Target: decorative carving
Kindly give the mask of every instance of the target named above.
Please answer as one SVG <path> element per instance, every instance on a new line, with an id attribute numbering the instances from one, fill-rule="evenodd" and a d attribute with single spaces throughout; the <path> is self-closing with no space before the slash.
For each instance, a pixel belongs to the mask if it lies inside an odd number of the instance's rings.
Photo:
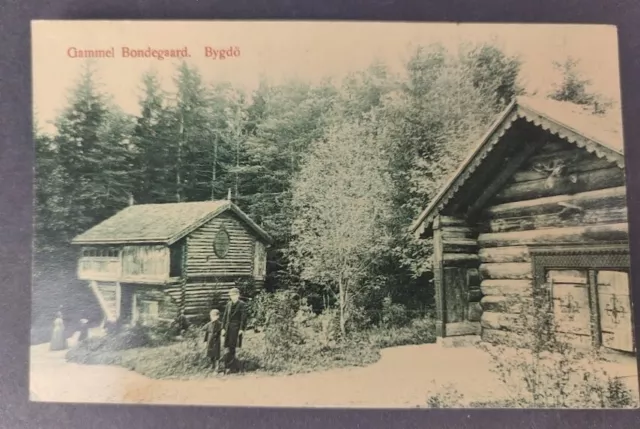
<path id="1" fill-rule="evenodd" d="M 567 315 L 567 319 L 570 321 L 575 321 L 575 315 L 580 312 L 580 305 L 578 301 L 574 298 L 572 294 L 568 294 L 563 300 L 561 297 L 561 301 L 560 305 L 562 313 Z"/>
<path id="2" fill-rule="evenodd" d="M 555 185 L 558 178 L 565 176 L 568 166 L 576 162 L 579 156 L 574 155 L 573 159 L 567 162 L 559 159 L 554 159 L 553 161 L 544 163 L 537 163 L 532 166 L 533 170 L 547 176 L 545 183 L 545 188 L 552 189 Z M 573 183 L 577 182 L 577 174 L 569 174 L 569 180 Z"/>
<path id="3" fill-rule="evenodd" d="M 625 308 L 621 305 L 619 305 L 619 301 L 616 295 L 612 295 L 610 301 L 606 304 L 605 309 L 606 313 L 610 316 L 614 324 L 618 325 L 622 320 L 617 316 L 624 315 L 626 312 Z"/>
<path id="4" fill-rule="evenodd" d="M 557 214 L 561 219 L 565 219 L 569 218 L 573 216 L 582 215 L 584 214 L 584 209 L 577 205 L 566 202 L 558 202 L 558 204 L 564 208 Z"/>

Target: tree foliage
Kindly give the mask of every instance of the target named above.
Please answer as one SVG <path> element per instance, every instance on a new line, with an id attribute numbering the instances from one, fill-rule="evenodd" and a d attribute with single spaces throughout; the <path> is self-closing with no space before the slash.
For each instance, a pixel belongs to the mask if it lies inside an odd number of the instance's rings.
<path id="1" fill-rule="evenodd" d="M 337 296 L 340 313 L 340 325 L 343 333 L 354 303 L 354 296 L 358 295 L 373 267 L 377 254 L 388 245 L 388 234 L 385 228 L 390 215 L 389 204 L 390 181 L 386 172 L 386 163 L 380 152 L 379 131 L 370 119 L 334 126 L 328 130 L 324 139 L 314 144 L 305 160 L 304 166 L 294 182 L 292 202 L 294 213 L 292 233 L 293 237 L 290 248 L 292 266 L 298 270 L 302 279 L 324 285 Z"/>
<path id="2" fill-rule="evenodd" d="M 135 118 L 121 112 L 99 88 L 95 71 L 88 67 L 78 79 L 56 124 L 56 132 L 49 137 L 36 130 L 36 252 L 68 251 L 70 239 L 128 205 L 131 199 L 137 204 L 223 199 L 231 189 L 232 199 L 274 238 L 274 246 L 269 250 L 267 287 L 300 290 L 316 308 L 337 305 L 342 311 L 342 325 L 362 307 L 383 311 L 383 297 L 406 304 L 412 312 L 430 296 L 424 275 L 429 269 L 430 245 L 408 234 L 408 227 L 458 165 L 462 157 L 496 114 L 523 89 L 517 84 L 521 61 L 491 44 L 462 45 L 454 54 L 439 45 L 423 46 L 414 51 L 400 73 L 394 73 L 380 61 L 337 82 L 326 80 L 314 84 L 297 80 L 275 84 L 264 80 L 252 94 L 225 82 L 206 83 L 197 69 L 186 63 L 178 64 L 168 88 L 152 70 L 141 77 L 139 113 Z"/>
<path id="3" fill-rule="evenodd" d="M 596 114 L 604 114 L 612 104 L 611 100 L 607 100 L 605 97 L 598 93 L 590 90 L 592 83 L 590 79 L 586 78 L 580 70 L 580 61 L 572 57 L 568 57 L 562 62 L 553 62 L 554 68 L 561 73 L 562 79 L 560 83 L 556 84 L 554 89 L 548 96 L 553 100 L 569 102 L 591 108 Z"/>

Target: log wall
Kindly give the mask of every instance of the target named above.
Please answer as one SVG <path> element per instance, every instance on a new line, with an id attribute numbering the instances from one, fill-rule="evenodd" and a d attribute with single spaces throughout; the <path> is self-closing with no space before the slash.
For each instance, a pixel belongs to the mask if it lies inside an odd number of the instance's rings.
<path id="1" fill-rule="evenodd" d="M 174 319 L 177 315 L 179 309 L 178 302 L 165 292 L 165 286 L 135 285 L 133 291 L 133 302 L 134 320 L 140 320 L 144 321 L 149 315 L 145 314 L 145 308 L 144 301 L 158 302 L 158 315 L 159 319 L 168 321 Z"/>
<path id="2" fill-rule="evenodd" d="M 254 249 L 255 238 L 238 218 L 227 212 L 217 217 L 191 234 L 187 239 L 186 273 L 188 277 L 216 276 L 221 277 L 250 277 L 253 273 Z M 214 250 L 214 239 L 221 226 L 225 228 L 229 235 L 229 250 L 223 259 L 217 256 Z"/>
<path id="3" fill-rule="evenodd" d="M 211 278 L 193 279 L 187 282 L 184 286 L 180 285 L 172 285 L 164 289 L 165 292 L 172 300 L 183 308 L 186 316 L 190 318 L 204 318 L 208 317 L 209 311 L 215 308 L 222 311 L 228 299 L 228 293 L 231 288 L 237 287 L 237 281 L 242 279 L 232 279 L 224 277 L 225 278 Z M 257 282 L 256 288 L 262 288 L 262 282 Z"/>
<path id="4" fill-rule="evenodd" d="M 518 344 L 518 336 L 514 333 L 515 327 L 521 317 L 522 306 L 530 302 L 533 285 L 533 274 L 528 245 L 580 244 L 587 243 L 592 244 L 628 240 L 626 193 L 624 185 L 624 171 L 613 164 L 572 145 L 553 143 L 546 146 L 523 165 L 483 211 L 480 216 L 479 233 L 477 240 L 480 277 L 482 338 L 486 341 L 514 344 Z M 552 166 L 554 162 L 565 165 L 555 173 L 538 171 L 541 165 Z"/>

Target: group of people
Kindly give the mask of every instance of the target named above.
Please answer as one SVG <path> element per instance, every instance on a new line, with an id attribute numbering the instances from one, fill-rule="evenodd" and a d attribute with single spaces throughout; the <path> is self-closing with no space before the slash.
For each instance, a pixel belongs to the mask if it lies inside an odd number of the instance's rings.
<path id="1" fill-rule="evenodd" d="M 58 351 L 67 349 L 68 345 L 67 338 L 67 334 L 63 317 L 62 310 L 56 311 L 56 316 L 54 320 L 50 344 L 50 351 Z M 86 318 L 81 318 L 80 323 L 78 341 L 81 341 L 88 338 L 89 322 Z"/>
<path id="2" fill-rule="evenodd" d="M 214 309 L 209 312 L 210 320 L 203 328 L 206 347 L 206 354 L 215 372 L 222 371 L 233 371 L 238 369 L 239 362 L 236 357 L 236 349 L 242 347 L 242 341 L 247 321 L 247 315 L 246 304 L 240 298 L 239 289 L 234 288 L 229 291 L 229 300 L 226 305 L 221 320 L 219 310 Z M 52 351 L 67 349 L 67 338 L 62 314 L 59 310 L 54 321 L 50 345 Z M 173 325 L 182 332 L 186 329 L 188 323 L 182 311 Z M 82 319 L 80 323 L 80 334 L 78 340 L 80 341 L 88 337 L 88 319 Z M 224 347 L 224 355 L 221 353 Z"/>
<path id="3" fill-rule="evenodd" d="M 210 310 L 210 321 L 203 327 L 204 333 L 204 342 L 206 343 L 207 355 L 215 372 L 224 371 L 231 371 L 238 370 L 239 363 L 236 357 L 236 349 L 242 347 L 242 341 L 247 322 L 246 305 L 240 298 L 240 291 L 236 288 L 229 290 L 229 300 L 226 305 L 223 313 L 222 320 L 220 320 L 220 312 L 216 309 Z M 224 348 L 225 352 L 222 356 L 222 348 Z"/>

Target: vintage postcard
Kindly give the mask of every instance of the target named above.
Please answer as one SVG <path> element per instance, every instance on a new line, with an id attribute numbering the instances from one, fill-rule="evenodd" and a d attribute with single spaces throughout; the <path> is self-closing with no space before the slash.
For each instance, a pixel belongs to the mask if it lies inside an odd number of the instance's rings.
<path id="1" fill-rule="evenodd" d="M 613 26 L 575 25 L 337 22 L 33 21 L 32 37 L 35 197 L 30 372 L 30 400 L 45 402 L 166 404 L 234 406 L 401 408 L 637 408 L 638 384 L 633 314 L 617 34 Z"/>

